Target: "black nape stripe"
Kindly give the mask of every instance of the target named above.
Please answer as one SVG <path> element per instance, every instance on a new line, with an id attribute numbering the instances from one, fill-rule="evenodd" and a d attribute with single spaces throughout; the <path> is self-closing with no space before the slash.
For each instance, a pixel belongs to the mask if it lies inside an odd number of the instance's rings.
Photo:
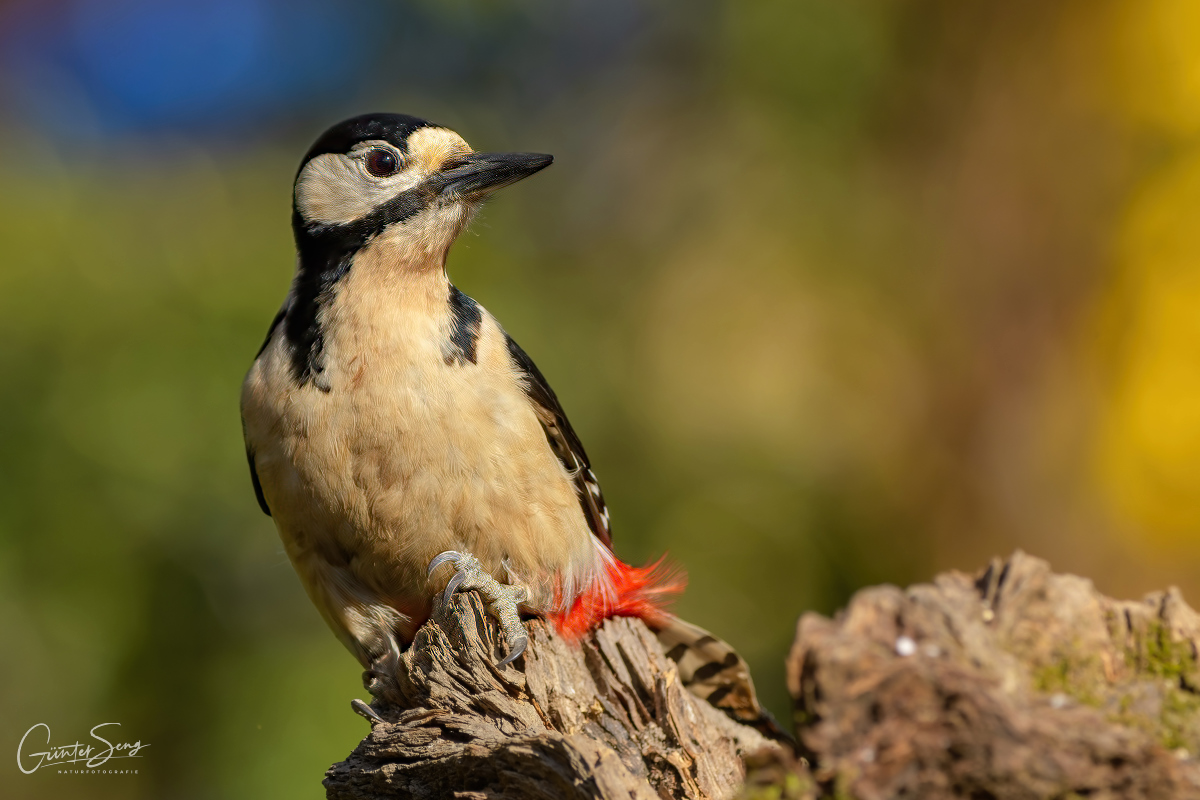
<path id="1" fill-rule="evenodd" d="M 449 296 L 449 304 L 452 316 L 452 326 L 449 340 L 443 347 L 445 363 L 449 365 L 456 362 L 463 366 L 468 362 L 475 364 L 477 359 L 477 350 L 482 318 L 481 308 L 474 300 L 451 284 Z"/>

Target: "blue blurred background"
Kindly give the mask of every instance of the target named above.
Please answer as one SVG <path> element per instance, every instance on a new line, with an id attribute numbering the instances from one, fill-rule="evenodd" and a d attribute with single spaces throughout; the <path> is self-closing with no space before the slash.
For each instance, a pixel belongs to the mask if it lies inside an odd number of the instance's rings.
<path id="1" fill-rule="evenodd" d="M 943 0 L 669 0 L 505 0 L 9 0 L 0 3 L 0 688 L 0 753 L 40 721 L 65 742 L 108 720 L 149 745 L 136 776 L 18 774 L 9 755 L 6 797 L 322 797 L 321 774 L 367 731 L 347 702 L 362 695 L 358 668 L 312 610 L 249 486 L 238 422 L 238 385 L 292 276 L 289 192 L 298 158 L 318 132 L 346 116 L 379 109 L 417 114 L 457 129 L 478 149 L 554 152 L 554 168 L 498 197 L 450 255 L 452 279 L 501 318 L 555 385 L 605 485 L 621 557 L 637 563 L 667 552 L 691 574 L 677 611 L 729 639 L 749 657 L 765 700 L 786 715 L 782 661 L 801 610 L 833 611 L 862 585 L 918 581 L 1022 547 L 1125 597 L 1176 582 L 1194 602 L 1200 588 L 1200 27 L 1200 8 L 1186 0 L 1032 0 L 966 4 Z"/>

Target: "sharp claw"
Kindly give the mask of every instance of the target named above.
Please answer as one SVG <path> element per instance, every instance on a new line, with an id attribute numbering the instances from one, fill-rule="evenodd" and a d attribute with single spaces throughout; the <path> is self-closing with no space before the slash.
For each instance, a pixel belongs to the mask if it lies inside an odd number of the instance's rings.
<path id="1" fill-rule="evenodd" d="M 456 572 L 449 581 L 443 593 L 443 604 L 448 604 L 452 597 L 459 587 L 468 577 L 465 572 Z"/>
<path id="2" fill-rule="evenodd" d="M 358 699 L 353 699 L 351 703 L 352 709 L 357 713 L 370 721 L 373 728 L 375 724 L 382 724 L 386 722 L 371 706 Z"/>
<path id="3" fill-rule="evenodd" d="M 456 562 L 462 558 L 461 554 L 455 551 L 445 551 L 436 556 L 430 563 L 427 570 L 427 576 L 431 575 L 437 568 L 446 563 L 451 562 Z"/>
<path id="4" fill-rule="evenodd" d="M 502 668 L 511 663 L 523 653 L 527 646 L 528 640 L 527 636 L 522 636 L 518 641 L 513 644 L 513 648 L 507 657 L 498 662 L 497 666 Z"/>

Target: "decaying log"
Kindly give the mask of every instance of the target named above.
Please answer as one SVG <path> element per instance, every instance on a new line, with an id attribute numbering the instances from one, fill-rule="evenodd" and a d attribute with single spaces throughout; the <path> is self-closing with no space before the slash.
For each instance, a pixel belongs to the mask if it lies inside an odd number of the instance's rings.
<path id="1" fill-rule="evenodd" d="M 743 755 L 772 745 L 756 731 L 736 723 L 685 690 L 653 634 L 637 619 L 611 619 L 578 644 L 568 644 L 538 619 L 527 622 L 531 643 L 517 666 L 495 667 L 504 654 L 503 641 L 474 591 L 459 594 L 420 630 L 413 644 L 401 657 L 395 682 L 370 687 L 376 696 L 371 707 L 380 719 L 348 759 L 329 768 L 325 781 L 328 797 L 340 800 L 375 800 L 383 798 L 544 798 L 551 800 L 582 798 L 719 798 L 737 795 L 744 779 Z"/>
<path id="2" fill-rule="evenodd" d="M 1197 667 L 1200 618 L 1174 590 L 1152 594 L 1139 603 L 1104 598 L 1086 578 L 1053 574 L 1046 562 L 1018 553 L 974 576 L 953 572 L 905 590 L 885 586 L 863 590 L 835 620 L 808 613 L 801 618 L 788 666 L 801 750 L 813 766 L 812 772 L 777 755 L 760 758 L 751 770 L 749 796 L 796 798 L 830 797 L 883 798 L 1200 798 L 1200 671 Z"/>

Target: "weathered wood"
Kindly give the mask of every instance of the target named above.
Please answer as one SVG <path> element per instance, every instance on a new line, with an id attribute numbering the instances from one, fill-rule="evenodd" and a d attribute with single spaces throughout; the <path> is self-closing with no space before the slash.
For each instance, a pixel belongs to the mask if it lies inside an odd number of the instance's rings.
<path id="1" fill-rule="evenodd" d="M 974 576 L 953 572 L 907 590 L 886 586 L 862 590 L 834 620 L 808 613 L 801 618 L 789 663 L 789 683 L 796 705 L 798 737 L 814 771 L 780 757 L 759 758 L 749 779 L 766 797 L 947 798 L 1200 798 L 1200 670 L 1197 666 L 1200 618 L 1174 590 L 1152 594 L 1139 603 L 1104 598 L 1086 578 L 1053 574 L 1046 562 L 1018 553 Z"/>
<path id="2" fill-rule="evenodd" d="M 666 658 L 653 634 L 638 619 L 611 619 L 577 645 L 565 641 L 538 619 L 527 622 L 531 641 L 524 656 L 502 670 L 494 666 L 503 656 L 503 641 L 474 591 L 459 594 L 420 630 L 412 646 L 401 657 L 395 681 L 371 686 L 374 710 L 382 719 L 346 760 L 331 767 L 325 779 L 328 797 L 337 800 L 376 800 L 380 798 L 595 798 L 722 798 L 737 795 L 743 783 L 743 755 L 775 744 L 689 694 L 681 685 L 674 664 Z"/>
<path id="3" fill-rule="evenodd" d="M 1200 798 L 1200 618 L 1173 589 L 1137 603 L 1104 598 L 1086 578 L 1053 574 L 1046 563 L 1019 553 L 973 576 L 954 572 L 905 590 L 887 586 L 862 590 L 834 620 L 808 613 L 801 618 L 788 667 L 803 761 L 688 695 L 652 634 L 638 620 L 611 620 L 579 645 L 565 643 L 538 621 L 530 621 L 531 646 L 519 669 L 494 667 L 502 654 L 494 628 L 473 593 L 425 627 L 402 660 L 395 683 L 375 687 L 381 722 L 346 761 L 331 768 L 326 781 L 330 798 L 642 798 L 743 796 L 753 798 L 924 798 Z M 751 764 L 748 785 L 740 790 L 744 760 Z"/>

